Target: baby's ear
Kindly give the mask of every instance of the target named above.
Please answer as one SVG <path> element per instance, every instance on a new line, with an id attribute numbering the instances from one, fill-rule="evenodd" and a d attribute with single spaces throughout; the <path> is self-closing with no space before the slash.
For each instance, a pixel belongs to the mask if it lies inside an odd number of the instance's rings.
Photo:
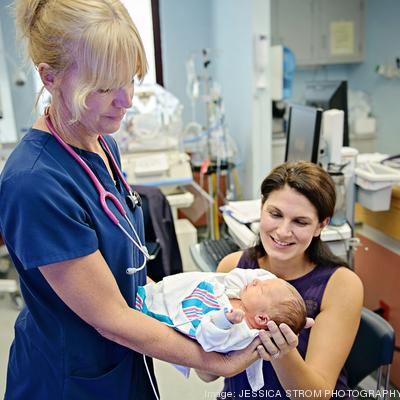
<path id="1" fill-rule="evenodd" d="M 256 314 L 254 318 L 256 323 L 260 330 L 261 329 L 267 329 L 267 324 L 270 319 L 266 313 L 259 313 L 261 314 Z"/>

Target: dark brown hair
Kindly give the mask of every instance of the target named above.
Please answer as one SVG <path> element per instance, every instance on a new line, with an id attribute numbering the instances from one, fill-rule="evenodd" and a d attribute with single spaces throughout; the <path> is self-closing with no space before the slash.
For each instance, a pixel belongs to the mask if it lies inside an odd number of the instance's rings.
<path id="1" fill-rule="evenodd" d="M 269 175 L 264 179 L 261 185 L 262 205 L 267 199 L 272 192 L 278 190 L 283 189 L 286 185 L 295 190 L 307 198 L 315 208 L 317 212 L 319 223 L 323 222 L 327 218 L 331 218 L 334 212 L 336 199 L 335 190 L 335 184 L 327 172 L 314 163 L 302 161 L 291 163 L 285 163 L 280 165 L 273 169 Z M 332 254 L 327 245 L 318 237 L 313 238 L 305 253 L 315 265 L 348 266 L 346 262 L 340 258 Z M 253 256 L 260 258 L 267 254 L 259 237 L 258 242 L 250 251 Z"/>

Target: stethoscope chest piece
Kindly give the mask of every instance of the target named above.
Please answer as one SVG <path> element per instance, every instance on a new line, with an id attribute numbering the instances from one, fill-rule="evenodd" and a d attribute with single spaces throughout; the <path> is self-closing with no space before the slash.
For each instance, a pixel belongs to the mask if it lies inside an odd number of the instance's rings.
<path id="1" fill-rule="evenodd" d="M 135 190 L 134 192 L 127 195 L 126 198 L 126 202 L 128 206 L 132 211 L 135 210 L 136 206 L 137 206 L 141 207 L 142 203 L 142 201 L 140 196 Z"/>

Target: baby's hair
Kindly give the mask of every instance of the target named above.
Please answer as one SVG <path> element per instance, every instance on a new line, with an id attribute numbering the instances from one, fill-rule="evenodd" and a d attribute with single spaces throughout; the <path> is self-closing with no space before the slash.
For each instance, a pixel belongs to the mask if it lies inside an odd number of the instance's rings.
<path id="1" fill-rule="evenodd" d="M 305 303 L 303 299 L 296 289 L 290 284 L 285 282 L 284 282 L 286 286 L 290 293 L 287 298 L 277 304 L 273 305 L 269 310 L 269 318 L 275 322 L 279 326 L 282 322 L 289 326 L 294 333 L 298 334 L 304 327 L 306 323 L 306 319 L 307 315 Z"/>

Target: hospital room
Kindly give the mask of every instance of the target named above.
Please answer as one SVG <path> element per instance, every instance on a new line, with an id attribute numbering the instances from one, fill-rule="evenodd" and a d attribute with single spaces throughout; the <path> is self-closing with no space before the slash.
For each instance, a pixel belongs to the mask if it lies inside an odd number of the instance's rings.
<path id="1" fill-rule="evenodd" d="M 7 400 L 44 399 L 87 400 L 266 399 L 400 399 L 400 139 L 400 0 L 0 0 L 0 397 Z"/>

